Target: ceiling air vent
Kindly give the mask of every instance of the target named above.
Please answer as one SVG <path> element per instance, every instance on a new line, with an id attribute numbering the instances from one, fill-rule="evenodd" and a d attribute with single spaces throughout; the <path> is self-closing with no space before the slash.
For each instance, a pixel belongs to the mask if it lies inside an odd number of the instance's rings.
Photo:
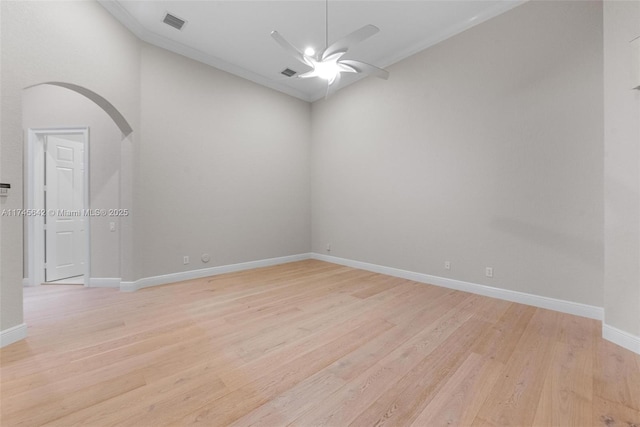
<path id="1" fill-rule="evenodd" d="M 297 72 L 288 68 L 284 69 L 286 70 L 281 71 L 281 74 L 286 75 L 284 76 L 291 77 L 298 73 Z"/>
<path id="2" fill-rule="evenodd" d="M 175 16 L 169 13 L 168 13 L 164 16 L 163 22 L 168 25 L 179 30 L 181 30 L 185 24 L 187 22 L 186 21 Z"/>

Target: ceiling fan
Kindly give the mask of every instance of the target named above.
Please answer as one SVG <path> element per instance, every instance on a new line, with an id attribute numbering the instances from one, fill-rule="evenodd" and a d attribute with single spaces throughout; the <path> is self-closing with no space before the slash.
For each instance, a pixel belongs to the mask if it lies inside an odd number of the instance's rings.
<path id="1" fill-rule="evenodd" d="M 385 79 L 389 78 L 389 72 L 373 65 L 360 61 L 349 59 L 342 59 L 343 55 L 354 45 L 361 42 L 379 32 L 379 27 L 369 24 L 351 33 L 330 45 L 328 43 L 328 0 L 325 0 L 325 49 L 316 53 L 312 48 L 308 48 L 303 52 L 295 47 L 276 31 L 272 31 L 271 35 L 274 39 L 280 45 L 296 59 L 313 69 L 296 77 L 301 78 L 309 78 L 318 77 L 327 80 L 327 97 L 333 88 L 337 87 L 340 81 L 340 76 L 342 72 L 353 73 L 361 73 Z"/>

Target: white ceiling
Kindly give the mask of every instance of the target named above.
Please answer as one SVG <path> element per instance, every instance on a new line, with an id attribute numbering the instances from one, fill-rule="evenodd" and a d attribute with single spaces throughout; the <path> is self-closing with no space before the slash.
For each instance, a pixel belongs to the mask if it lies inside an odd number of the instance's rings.
<path id="1" fill-rule="evenodd" d="M 121 22 L 140 38 L 148 42 L 307 101 L 314 101 L 324 96 L 326 85 L 324 80 L 288 78 L 279 73 L 288 67 L 301 73 L 309 69 L 286 53 L 270 36 L 271 30 L 276 30 L 301 51 L 308 46 L 323 50 L 325 43 L 325 0 L 254 1 L 234 0 L 185 1 L 134 0 L 100 0 L 101 4 Z M 345 58 L 356 59 L 382 67 L 386 67 L 430 46 L 521 4 L 526 0 L 417 0 L 409 1 L 387 0 L 329 0 L 328 29 L 330 43 L 367 24 L 378 26 L 381 32 L 349 50 Z M 181 31 L 164 24 L 162 20 L 167 12 L 188 21 Z M 341 80 L 341 88 L 359 79 L 361 75 L 348 74 Z"/>

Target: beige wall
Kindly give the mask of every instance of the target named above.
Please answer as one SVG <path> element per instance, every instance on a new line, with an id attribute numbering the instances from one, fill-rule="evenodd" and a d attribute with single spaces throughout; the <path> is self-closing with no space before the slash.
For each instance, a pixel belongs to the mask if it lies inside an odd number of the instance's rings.
<path id="1" fill-rule="evenodd" d="M 47 81 L 57 81 L 73 83 L 92 90 L 110 101 L 127 119 L 134 129 L 134 134 L 121 144 L 121 149 L 128 157 L 133 155 L 131 145 L 136 137 L 135 131 L 138 127 L 139 97 L 139 41 L 119 24 L 99 4 L 92 2 L 41 2 L 1 1 L 1 13 L 1 84 L 0 181 L 12 184 L 12 195 L 0 201 L 0 209 L 18 209 L 23 207 L 23 159 L 24 145 L 22 123 L 22 97 L 24 88 Z M 21 218 L 3 217 L 0 224 L 1 241 L 0 314 L 0 329 L 5 330 L 22 323 L 23 230 Z M 121 179 L 124 188 L 131 188 L 131 172 L 124 170 Z M 131 262 L 131 248 L 122 247 L 123 258 Z M 121 206 L 129 206 L 131 202 L 122 191 Z M 131 229 L 132 223 L 122 224 L 122 231 Z M 126 164 L 131 165 L 131 159 L 126 159 Z"/>
<path id="2" fill-rule="evenodd" d="M 326 244 L 333 245 L 330 255 L 602 307 L 603 289 L 602 5 L 597 2 L 529 2 L 392 66 L 390 80 L 367 79 L 346 88 L 330 98 L 313 104 L 312 145 L 312 239 L 314 252 L 327 254 Z M 486 265 L 494 268 L 493 280 L 484 276 Z M 453 263 L 450 272 L 444 269 L 445 259 Z"/>
<path id="3" fill-rule="evenodd" d="M 89 205 L 91 209 L 116 209 L 120 207 L 120 149 L 122 134 L 114 122 L 107 113 L 87 98 L 71 90 L 51 85 L 41 85 L 24 90 L 22 121 L 26 138 L 28 129 L 58 128 L 62 127 L 89 126 L 89 172 L 90 196 Z M 91 217 L 90 221 L 91 243 L 91 278 L 120 278 L 120 217 Z M 28 245 L 25 239 L 25 277 L 28 277 L 27 259 Z M 116 222 L 116 232 L 109 231 L 109 222 Z"/>
<path id="4" fill-rule="evenodd" d="M 605 268 L 604 295 L 605 323 L 640 338 L 640 90 L 632 90 L 632 70 L 630 41 L 640 35 L 640 3 L 636 1 L 604 1 L 604 87 L 605 201 Z"/>
<path id="5" fill-rule="evenodd" d="M 310 246 L 309 158 L 310 104 L 156 47 L 145 45 L 142 51 L 142 79 L 141 102 L 143 139 L 138 167 L 140 183 L 138 196 L 140 219 L 136 244 L 141 248 L 138 277 L 143 277 L 309 252 Z M 202 263 L 201 253 L 210 253 L 211 262 Z M 183 256 L 190 256 L 190 265 L 183 265 Z"/>

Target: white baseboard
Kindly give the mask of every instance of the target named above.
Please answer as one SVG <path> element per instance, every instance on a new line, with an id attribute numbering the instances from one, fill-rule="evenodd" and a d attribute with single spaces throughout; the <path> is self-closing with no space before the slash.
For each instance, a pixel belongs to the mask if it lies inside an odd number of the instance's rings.
<path id="1" fill-rule="evenodd" d="M 91 277 L 89 280 L 89 287 L 113 288 L 120 288 L 121 280 L 120 278 L 95 278 Z"/>
<path id="2" fill-rule="evenodd" d="M 603 319 L 604 312 L 603 308 L 579 303 L 499 288 L 435 276 L 368 263 L 315 253 L 311 253 L 311 258 L 342 265 L 415 281 L 495 298 L 537 307 L 599 320 Z"/>
<path id="3" fill-rule="evenodd" d="M 119 288 L 121 280 L 120 278 L 89 278 L 89 287 L 94 287 L 115 288 Z M 39 286 L 39 284 L 33 285 L 29 278 L 23 278 L 23 283 L 22 283 L 24 287 L 28 287 Z"/>
<path id="4" fill-rule="evenodd" d="M 312 257 L 310 253 L 301 254 L 267 259 L 201 269 L 144 278 L 133 281 L 124 281 L 120 283 L 120 291 L 135 291 L 144 288 L 200 278 L 222 274 L 287 263 L 309 259 Z"/>
<path id="5" fill-rule="evenodd" d="M 616 344 L 635 353 L 640 354 L 640 337 L 629 333 L 609 325 L 603 322 L 602 333 L 603 338 Z"/>
<path id="6" fill-rule="evenodd" d="M 22 339 L 26 338 L 27 334 L 27 325 L 24 323 L 22 323 L 13 327 L 0 331 L 0 348 L 7 346 Z"/>

